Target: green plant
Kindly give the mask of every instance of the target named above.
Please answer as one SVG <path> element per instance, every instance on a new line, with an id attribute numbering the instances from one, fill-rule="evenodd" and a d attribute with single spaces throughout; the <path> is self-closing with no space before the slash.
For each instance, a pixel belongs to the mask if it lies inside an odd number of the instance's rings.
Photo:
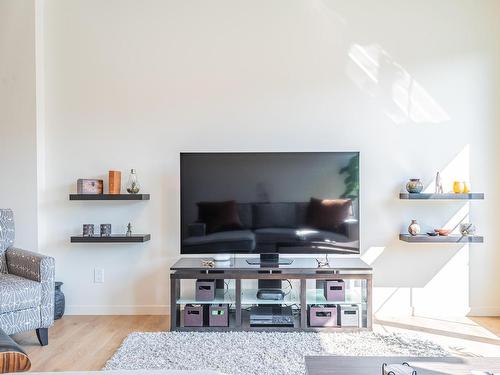
<path id="1" fill-rule="evenodd" d="M 346 178 L 344 179 L 345 187 L 345 192 L 341 196 L 341 198 L 345 198 L 354 199 L 358 197 L 359 191 L 359 154 L 354 156 L 349 160 L 348 164 L 340 169 L 339 174 L 347 174 Z"/>

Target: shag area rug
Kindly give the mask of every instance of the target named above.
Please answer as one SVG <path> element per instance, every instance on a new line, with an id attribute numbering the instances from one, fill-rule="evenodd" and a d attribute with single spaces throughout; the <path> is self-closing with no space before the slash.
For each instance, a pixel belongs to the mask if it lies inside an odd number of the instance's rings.
<path id="1" fill-rule="evenodd" d="M 395 334 L 382 334 L 370 332 L 338 333 L 294 332 L 289 333 L 271 332 L 174 332 L 145 333 L 136 332 L 129 335 L 105 366 L 104 370 L 168 369 L 185 370 L 213 370 L 228 374 L 272 375 L 276 374 L 305 375 L 304 356 L 315 355 L 344 355 L 357 356 L 370 355 L 445 356 L 449 353 L 436 343 L 414 336 Z"/>

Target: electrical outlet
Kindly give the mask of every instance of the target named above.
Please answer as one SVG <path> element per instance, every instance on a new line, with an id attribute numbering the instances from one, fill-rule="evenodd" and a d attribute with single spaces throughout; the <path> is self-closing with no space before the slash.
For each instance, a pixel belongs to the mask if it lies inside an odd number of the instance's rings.
<path id="1" fill-rule="evenodd" d="M 94 283 L 104 283 L 104 269 L 95 268 L 94 271 Z"/>

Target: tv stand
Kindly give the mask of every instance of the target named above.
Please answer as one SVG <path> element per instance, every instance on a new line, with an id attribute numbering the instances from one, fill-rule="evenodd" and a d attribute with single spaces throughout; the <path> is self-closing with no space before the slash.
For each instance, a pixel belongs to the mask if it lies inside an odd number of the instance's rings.
<path id="1" fill-rule="evenodd" d="M 290 265 L 293 263 L 293 259 L 285 258 L 281 258 L 278 253 L 264 253 L 260 254 L 260 258 L 249 258 L 245 261 L 250 265 L 276 266 L 283 265 Z"/>
<path id="2" fill-rule="evenodd" d="M 247 330 L 310 331 L 333 331 L 372 330 L 372 267 L 358 258 L 337 258 L 328 266 L 319 268 L 315 258 L 295 258 L 291 264 L 277 265 L 261 264 L 255 265 L 249 264 L 245 258 L 234 258 L 228 263 L 206 263 L 203 258 L 181 258 L 171 267 L 170 282 L 170 331 L 243 331 Z M 357 309 L 359 317 L 358 324 L 354 326 L 319 327 L 311 325 L 308 316 L 312 306 L 333 304 L 347 308 Z M 184 310 L 187 305 L 201 305 L 204 309 L 214 305 L 224 306 L 228 314 L 228 326 L 210 326 L 204 322 L 202 326 L 190 327 L 184 324 Z M 277 324 L 266 322 L 265 326 L 257 326 L 251 324 L 251 311 L 252 306 L 260 306 L 292 308 L 294 322 L 293 327 L 281 324 L 281 318 Z M 258 289 L 255 281 L 262 283 L 283 282 L 286 294 L 283 300 L 267 300 L 257 298 Z M 323 293 L 323 285 L 327 281 L 343 281 L 345 285 L 345 295 L 342 301 L 327 301 Z M 209 301 L 205 299 L 197 299 L 194 290 L 196 279 L 215 281 L 215 298 Z"/>

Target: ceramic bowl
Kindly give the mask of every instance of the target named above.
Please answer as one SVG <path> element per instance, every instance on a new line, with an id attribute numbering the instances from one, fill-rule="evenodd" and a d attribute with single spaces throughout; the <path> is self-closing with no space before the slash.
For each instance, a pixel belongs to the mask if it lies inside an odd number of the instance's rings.
<path id="1" fill-rule="evenodd" d="M 435 232 L 441 236 L 448 236 L 450 234 L 452 230 L 450 229 L 435 229 Z"/>

